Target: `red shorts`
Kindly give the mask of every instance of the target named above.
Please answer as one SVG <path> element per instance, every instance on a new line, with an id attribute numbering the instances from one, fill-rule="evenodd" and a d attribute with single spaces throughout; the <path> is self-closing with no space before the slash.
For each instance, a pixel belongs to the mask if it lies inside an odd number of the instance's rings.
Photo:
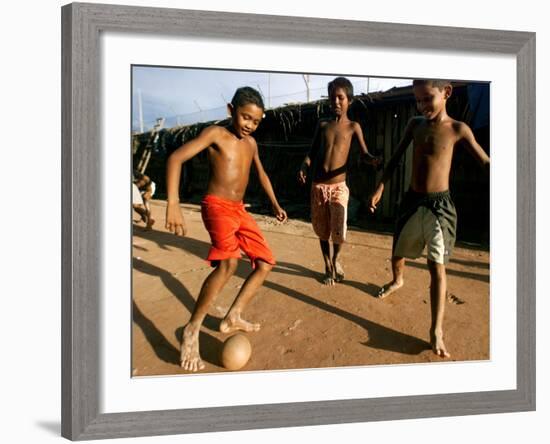
<path id="1" fill-rule="evenodd" d="M 211 238 L 212 245 L 207 258 L 210 263 L 231 258 L 241 258 L 241 249 L 249 257 L 254 269 L 255 261 L 258 259 L 275 266 L 275 260 L 267 242 L 253 218 L 246 211 L 242 201 L 237 202 L 221 198 L 214 195 L 206 195 L 201 202 L 201 211 L 204 224 Z"/>

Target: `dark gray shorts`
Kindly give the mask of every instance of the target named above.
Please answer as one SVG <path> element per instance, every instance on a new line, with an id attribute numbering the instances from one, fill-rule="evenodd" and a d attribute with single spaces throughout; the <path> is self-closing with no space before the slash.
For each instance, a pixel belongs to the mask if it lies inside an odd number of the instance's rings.
<path id="1" fill-rule="evenodd" d="M 455 244 L 457 219 L 455 206 L 448 191 L 436 193 L 419 193 L 412 191 L 408 191 L 401 202 L 394 234 L 393 249 L 393 256 L 410 258 L 414 259 L 420 257 L 425 247 L 427 246 L 427 256 L 429 260 L 442 264 L 447 264 Z"/>

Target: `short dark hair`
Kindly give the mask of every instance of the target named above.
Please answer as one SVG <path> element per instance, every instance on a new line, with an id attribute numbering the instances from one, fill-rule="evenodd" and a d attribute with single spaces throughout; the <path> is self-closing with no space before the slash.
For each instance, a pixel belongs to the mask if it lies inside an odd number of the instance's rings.
<path id="1" fill-rule="evenodd" d="M 330 97 L 334 90 L 338 88 L 342 88 L 345 92 L 349 100 L 353 99 L 354 92 L 352 83 L 345 77 L 338 77 L 328 83 L 328 93 Z"/>
<path id="2" fill-rule="evenodd" d="M 258 91 L 251 87 L 245 86 L 237 89 L 231 101 L 231 105 L 232 105 L 234 109 L 249 104 L 253 104 L 258 106 L 263 110 L 265 110 L 265 106 L 261 95 Z"/>
<path id="3" fill-rule="evenodd" d="M 414 79 L 413 82 L 413 87 L 416 86 L 425 86 L 438 88 L 441 92 L 446 86 L 451 86 L 451 82 L 449 80 L 439 79 Z"/>

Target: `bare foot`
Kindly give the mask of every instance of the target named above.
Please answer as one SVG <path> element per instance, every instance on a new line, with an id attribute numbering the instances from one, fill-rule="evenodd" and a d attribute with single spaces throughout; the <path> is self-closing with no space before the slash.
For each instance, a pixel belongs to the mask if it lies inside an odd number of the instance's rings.
<path id="1" fill-rule="evenodd" d="M 403 286 L 403 282 L 402 280 L 400 281 L 393 281 L 389 283 L 388 283 L 381 287 L 377 295 L 378 300 L 379 299 L 383 299 L 385 298 Z"/>
<path id="2" fill-rule="evenodd" d="M 154 219 L 150 218 L 149 219 L 146 225 L 146 230 L 151 230 L 153 225 L 154 225 L 155 221 Z"/>
<path id="3" fill-rule="evenodd" d="M 446 350 L 445 344 L 444 344 L 442 335 L 436 335 L 432 334 L 431 337 L 431 343 L 433 352 L 438 356 L 444 358 L 448 358 L 452 355 Z"/>
<path id="4" fill-rule="evenodd" d="M 335 283 L 335 281 L 332 272 L 326 272 L 322 280 L 323 285 L 329 286 L 333 286 Z"/>
<path id="5" fill-rule="evenodd" d="M 327 286 L 331 286 L 335 284 L 334 277 L 333 269 L 331 265 L 326 263 L 325 266 L 325 273 L 322 279 L 322 284 Z"/>
<path id="6" fill-rule="evenodd" d="M 335 275 L 335 282 L 340 283 L 338 282 L 343 282 L 345 276 L 344 271 L 340 263 L 338 262 L 337 261 L 334 265 Z"/>
<path id="7" fill-rule="evenodd" d="M 192 324 L 188 324 L 184 329 L 183 333 L 180 358 L 180 365 L 183 369 L 194 372 L 204 369 L 205 366 L 199 355 L 199 342 L 198 338 L 200 329 L 200 326 L 193 326 Z"/>
<path id="8" fill-rule="evenodd" d="M 258 323 L 254 323 L 244 320 L 238 315 L 236 316 L 228 316 L 221 322 L 220 327 L 220 332 L 225 333 L 230 333 L 239 330 L 247 332 L 255 332 L 260 330 L 261 325 Z"/>

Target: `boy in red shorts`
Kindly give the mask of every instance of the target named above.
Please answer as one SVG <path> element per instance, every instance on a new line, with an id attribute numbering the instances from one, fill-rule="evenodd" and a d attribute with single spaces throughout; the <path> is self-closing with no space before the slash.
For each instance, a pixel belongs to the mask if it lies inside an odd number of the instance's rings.
<path id="1" fill-rule="evenodd" d="M 178 193 L 182 164 L 203 150 L 208 149 L 210 165 L 210 177 L 206 194 L 201 204 L 202 218 L 213 243 L 207 258 L 215 268 L 203 284 L 190 320 L 184 329 L 181 349 L 180 364 L 185 370 L 196 371 L 205 368 L 199 353 L 199 331 L 210 306 L 237 268 L 242 249 L 250 258 L 253 270 L 246 280 L 229 311 L 220 325 L 220 332 L 227 333 L 237 330 L 258 331 L 261 325 L 241 319 L 242 311 L 263 282 L 275 263 L 273 255 L 265 239 L 252 217 L 245 211 L 243 200 L 249 178 L 250 168 L 253 163 L 257 171 L 260 183 L 272 203 L 274 213 L 279 221 L 285 221 L 287 216 L 275 197 L 271 183 L 261 163 L 256 142 L 251 136 L 263 118 L 265 108 L 260 94 L 251 87 L 238 88 L 228 108 L 232 117 L 229 127 L 213 125 L 203 130 L 199 136 L 174 151 L 167 161 L 167 193 L 166 228 L 177 235 L 186 235 L 186 227 L 180 207 Z"/>

